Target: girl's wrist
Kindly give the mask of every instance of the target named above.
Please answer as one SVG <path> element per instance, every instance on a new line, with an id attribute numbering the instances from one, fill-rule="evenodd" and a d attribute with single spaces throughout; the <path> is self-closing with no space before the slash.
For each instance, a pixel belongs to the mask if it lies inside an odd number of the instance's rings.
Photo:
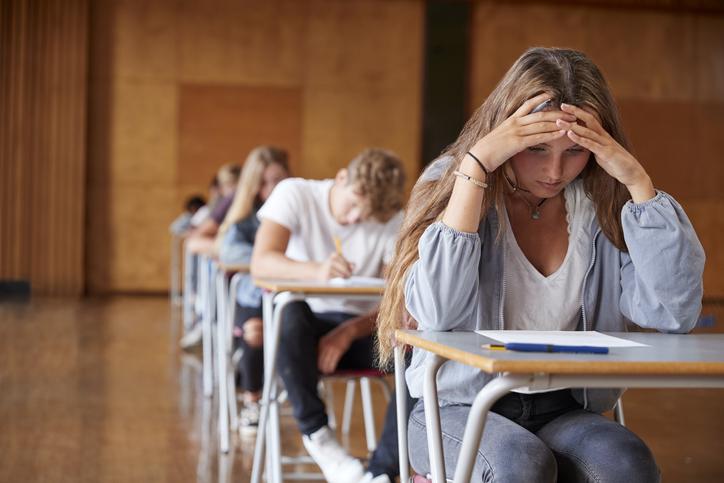
<path id="1" fill-rule="evenodd" d="M 476 144 L 465 155 L 463 161 L 465 165 L 471 164 L 474 165 L 477 173 L 482 171 L 482 175 L 487 175 L 493 172 L 495 168 L 493 167 L 484 150 L 482 149 Z"/>
<path id="2" fill-rule="evenodd" d="M 629 192 L 634 203 L 639 203 L 650 200 L 656 196 L 656 192 L 649 176 L 645 172 L 642 177 L 630 185 L 626 185 Z"/>
<path id="3" fill-rule="evenodd" d="M 487 172 L 483 170 L 481 166 L 467 153 L 464 157 L 460 166 L 460 171 L 469 176 L 473 178 L 482 182 L 486 182 L 487 176 Z"/>

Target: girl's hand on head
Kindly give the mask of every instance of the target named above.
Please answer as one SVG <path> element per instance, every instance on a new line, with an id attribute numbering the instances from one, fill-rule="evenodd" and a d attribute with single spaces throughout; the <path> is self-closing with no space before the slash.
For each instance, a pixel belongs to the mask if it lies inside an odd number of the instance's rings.
<path id="1" fill-rule="evenodd" d="M 561 119 L 568 122 L 574 122 L 577 118 L 572 114 L 560 111 L 542 111 L 531 114 L 531 110 L 552 97 L 548 94 L 541 94 L 522 103 L 520 108 L 501 124 L 477 142 L 470 151 L 483 162 L 488 172 L 492 172 L 513 156 L 529 147 L 544 143 L 560 138 L 565 135 L 566 131 L 555 123 Z"/>
<path id="2" fill-rule="evenodd" d="M 641 202 L 653 198 L 655 194 L 652 182 L 642 165 L 607 132 L 603 128 L 595 115 L 579 107 L 567 104 L 561 104 L 562 110 L 573 115 L 584 122 L 586 126 L 564 120 L 556 121 L 559 128 L 565 129 L 567 135 L 570 139 L 593 153 L 598 164 L 610 175 L 627 187 L 632 197 L 634 202 Z"/>

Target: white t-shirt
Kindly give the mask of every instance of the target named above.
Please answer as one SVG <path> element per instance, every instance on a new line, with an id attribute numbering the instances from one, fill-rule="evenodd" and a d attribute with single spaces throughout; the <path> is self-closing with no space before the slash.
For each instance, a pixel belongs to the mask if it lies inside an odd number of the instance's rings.
<path id="1" fill-rule="evenodd" d="M 581 317 L 583 280 L 592 256 L 592 240 L 591 225 L 596 212 L 591 200 L 585 194 L 583 183 L 579 180 L 566 187 L 564 193 L 567 215 L 569 240 L 567 252 L 560 267 L 546 278 L 529 261 L 518 245 L 508 219 L 506 221 L 504 257 L 506 290 L 504 303 L 505 329 L 520 330 L 575 330 Z M 546 390 L 529 390 L 525 388 L 517 389 L 513 392 L 528 393 L 546 392 L 563 389 L 559 387 Z"/>
<path id="2" fill-rule="evenodd" d="M 506 220 L 504 259 L 506 289 L 504 303 L 505 329 L 520 330 L 576 330 L 581 314 L 583 280 L 591 259 L 592 241 L 591 224 L 595 215 L 595 211 L 592 201 L 587 198 L 581 181 L 576 181 L 565 188 L 564 192 L 569 236 L 567 253 L 560 267 L 546 278 L 529 261 L 518 245 L 508 220 Z"/>
<path id="3" fill-rule="evenodd" d="M 261 219 L 267 219 L 286 227 L 291 233 L 285 256 L 297 261 L 311 261 L 322 262 L 336 251 L 334 237 L 338 237 L 341 241 L 343 256 L 355 266 L 353 275 L 367 277 L 381 277 L 383 265 L 390 262 L 394 251 L 394 246 L 402 221 L 403 216 L 402 211 L 384 224 L 372 219 L 352 225 L 340 225 L 334 218 L 330 210 L 329 197 L 334 180 L 309 180 L 298 178 L 291 178 L 280 182 L 259 211 L 257 216 Z M 310 298 L 307 301 L 314 312 L 341 312 L 360 314 L 373 310 L 377 304 L 373 302 L 350 301 L 339 299 Z"/>
<path id="4" fill-rule="evenodd" d="M 199 208 L 194 214 L 191 218 L 190 223 L 192 227 L 196 227 L 200 225 L 207 219 L 210 214 L 210 209 L 207 204 Z"/>

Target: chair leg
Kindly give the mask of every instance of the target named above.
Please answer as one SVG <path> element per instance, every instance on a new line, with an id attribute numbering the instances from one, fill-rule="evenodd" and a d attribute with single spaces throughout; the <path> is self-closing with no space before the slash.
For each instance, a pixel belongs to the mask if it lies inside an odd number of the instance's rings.
<path id="1" fill-rule="evenodd" d="M 389 403 L 392 394 L 392 390 L 387 380 L 383 377 L 376 377 L 370 380 L 375 382 L 379 385 L 381 389 L 386 402 Z"/>
<path id="2" fill-rule="evenodd" d="M 365 430 L 368 451 L 371 452 L 376 448 L 376 443 L 375 424 L 370 385 L 369 378 L 363 376 L 360 380 L 360 387 L 362 398 L 364 418 Z"/>
<path id="3" fill-rule="evenodd" d="M 343 415 L 342 432 L 344 435 L 348 435 L 350 431 L 352 411 L 353 409 L 355 394 L 355 389 L 356 383 L 354 379 L 348 379 L 346 383 L 345 400 L 343 411 Z"/>
<path id="4" fill-rule="evenodd" d="M 333 389 L 331 383 L 329 381 L 321 383 L 324 392 L 328 421 L 328 425 L 332 430 L 336 430 L 337 426 L 335 408 L 334 398 L 334 394 Z"/>
<path id="5" fill-rule="evenodd" d="M 228 385 L 229 389 L 228 398 L 228 403 L 230 418 L 229 423 L 232 431 L 236 431 L 238 428 L 238 412 L 239 410 L 237 404 L 235 373 L 232 367 L 228 374 Z"/>

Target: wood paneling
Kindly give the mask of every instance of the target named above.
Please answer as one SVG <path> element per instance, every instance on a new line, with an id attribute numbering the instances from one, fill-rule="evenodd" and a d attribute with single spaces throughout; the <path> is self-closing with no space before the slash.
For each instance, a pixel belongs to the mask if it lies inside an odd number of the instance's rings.
<path id="1" fill-rule="evenodd" d="M 258 133 L 298 130 L 284 135 L 277 144 L 288 142 L 295 176 L 326 177 L 334 174 L 365 146 L 382 146 L 394 150 L 404 159 L 413 179 L 418 169 L 424 2 L 418 0 L 383 2 L 375 0 L 327 1 L 264 0 L 191 2 L 159 1 L 93 2 L 91 54 L 89 147 L 88 282 L 91 292 L 128 291 L 158 291 L 168 289 L 168 223 L 177 215 L 187 194 L 204 189 L 216 166 L 232 160 L 228 153 L 238 149 L 234 160 L 244 160 L 247 146 L 275 140 L 257 138 Z M 297 98 L 282 106 L 283 98 L 269 98 L 268 112 L 291 109 L 299 119 L 283 126 L 257 110 L 257 124 L 245 130 L 255 113 L 246 112 L 237 120 L 232 119 L 244 106 L 233 99 L 228 106 L 194 106 L 194 126 L 204 126 L 204 132 L 187 134 L 190 120 L 185 113 L 194 102 L 188 95 L 195 86 L 218 98 L 224 92 L 297 92 Z M 192 146 L 196 142 L 212 142 L 217 135 L 225 139 L 239 125 L 238 139 L 225 146 Z M 210 153 L 202 166 L 189 167 L 188 150 Z"/>
<path id="2" fill-rule="evenodd" d="M 83 255 L 84 245 L 86 94 L 88 20 L 88 3 L 84 0 L 75 0 L 64 2 L 13 0 L 0 3 L 0 279 L 29 279 L 36 294 L 80 294 L 84 285 Z"/>
<path id="3" fill-rule="evenodd" d="M 292 174 L 299 170 L 298 164 L 301 154 L 301 107 L 302 96 L 299 88 L 287 87 L 256 87 L 217 85 L 181 84 L 179 91 L 179 142 L 177 172 L 177 184 L 183 192 L 205 191 L 211 178 L 221 163 L 233 163 L 242 164 L 250 150 L 261 144 L 281 145 L 289 151 Z"/>
<path id="4" fill-rule="evenodd" d="M 657 9 L 629 8 L 619 1 L 619 9 L 560 4 L 569 2 L 553 2 L 547 5 L 537 2 L 514 5 L 497 2 L 478 2 L 473 10 L 470 112 L 481 103 L 520 54 L 530 46 L 552 46 L 573 48 L 585 52 L 602 70 L 620 107 L 625 129 L 633 145 L 633 151 L 649 172 L 656 186 L 672 194 L 686 209 L 706 250 L 705 297 L 724 298 L 724 259 L 719 254 L 724 247 L 721 211 L 724 198 L 721 187 L 724 177 L 718 143 L 724 128 L 724 16 L 721 9 L 709 9 L 710 4 L 693 2 L 687 3 L 647 2 L 649 7 L 659 5 Z"/>

